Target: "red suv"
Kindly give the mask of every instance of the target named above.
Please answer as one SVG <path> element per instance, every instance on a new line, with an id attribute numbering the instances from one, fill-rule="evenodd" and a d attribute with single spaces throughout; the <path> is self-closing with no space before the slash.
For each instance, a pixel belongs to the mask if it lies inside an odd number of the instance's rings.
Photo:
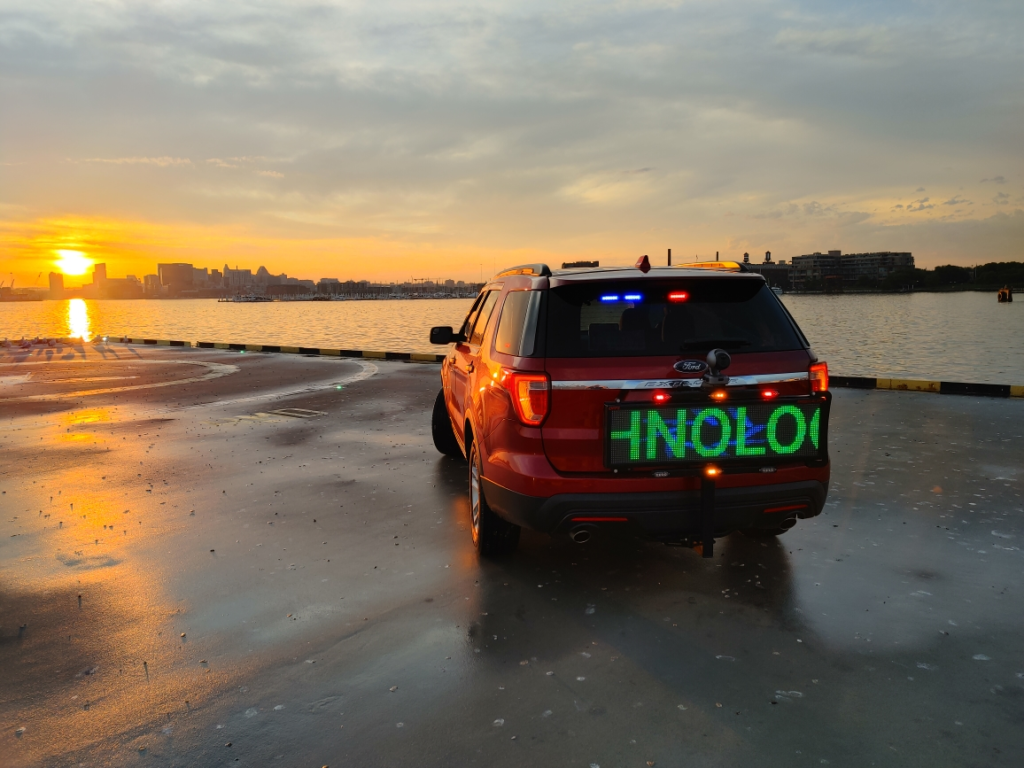
<path id="1" fill-rule="evenodd" d="M 655 540 L 702 548 L 705 557 L 712 556 L 714 539 L 738 530 L 753 536 L 775 536 L 823 510 L 830 476 L 827 436 L 830 401 L 827 364 L 819 361 L 792 317 L 760 275 L 728 262 L 651 269 L 646 256 L 633 268 L 550 269 L 539 263 L 500 272 L 481 291 L 459 331 L 444 326 L 430 330 L 433 344 L 454 344 L 442 366 L 442 386 L 433 409 L 432 435 L 439 452 L 468 460 L 473 540 L 481 555 L 496 555 L 514 550 L 522 527 L 551 533 L 566 532 L 582 543 L 598 528 L 630 528 Z"/>

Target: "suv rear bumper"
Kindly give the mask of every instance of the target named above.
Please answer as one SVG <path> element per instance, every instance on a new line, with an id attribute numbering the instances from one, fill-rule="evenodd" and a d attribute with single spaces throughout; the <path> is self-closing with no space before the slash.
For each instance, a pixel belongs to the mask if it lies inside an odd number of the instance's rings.
<path id="1" fill-rule="evenodd" d="M 700 490 L 636 493 L 560 494 L 545 498 L 517 493 L 483 478 L 483 488 L 488 504 L 506 520 L 529 529 L 551 533 L 568 530 L 579 525 L 611 523 L 610 518 L 623 518 L 646 535 L 657 539 L 676 540 L 699 536 L 701 529 Z M 790 517 L 809 518 L 821 513 L 827 494 L 827 486 L 817 479 L 791 483 L 717 489 L 715 497 L 715 536 L 722 536 L 742 528 L 777 528 Z"/>

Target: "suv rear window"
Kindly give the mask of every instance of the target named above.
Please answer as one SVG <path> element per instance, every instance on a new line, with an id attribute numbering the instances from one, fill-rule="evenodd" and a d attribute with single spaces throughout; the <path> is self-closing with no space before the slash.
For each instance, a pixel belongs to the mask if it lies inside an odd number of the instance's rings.
<path id="1" fill-rule="evenodd" d="M 687 280 L 648 280 L 581 283 L 561 286 L 550 290 L 547 318 L 547 357 L 559 358 L 641 356 L 666 356 L 705 351 L 717 347 L 736 352 L 764 352 L 802 349 L 804 345 L 787 313 L 765 283 L 759 280 L 728 278 L 699 278 Z"/>

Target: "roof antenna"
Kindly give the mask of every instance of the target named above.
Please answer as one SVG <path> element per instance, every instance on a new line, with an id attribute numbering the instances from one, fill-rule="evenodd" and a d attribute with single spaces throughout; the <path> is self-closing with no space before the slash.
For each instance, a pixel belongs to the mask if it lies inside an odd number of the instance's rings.
<path id="1" fill-rule="evenodd" d="M 648 255 L 645 255 L 638 259 L 634 266 L 638 269 L 645 274 L 650 271 L 651 267 Z"/>
<path id="2" fill-rule="evenodd" d="M 671 267 L 672 265 L 672 251 L 669 247 L 668 252 L 667 265 Z"/>
<path id="3" fill-rule="evenodd" d="M 720 261 L 719 260 L 719 253 L 720 252 L 716 251 L 716 262 Z"/>

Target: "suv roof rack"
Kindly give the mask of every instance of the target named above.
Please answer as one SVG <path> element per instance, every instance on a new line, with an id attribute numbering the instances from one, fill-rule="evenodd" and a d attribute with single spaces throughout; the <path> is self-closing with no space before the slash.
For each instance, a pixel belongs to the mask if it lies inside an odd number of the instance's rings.
<path id="1" fill-rule="evenodd" d="M 521 265 L 506 269 L 498 273 L 495 277 L 500 277 L 514 275 L 533 275 L 545 277 L 551 276 L 551 269 L 545 264 L 541 263 Z"/>
<path id="2" fill-rule="evenodd" d="M 682 263 L 675 265 L 678 268 L 715 270 L 719 271 L 738 272 L 747 272 L 751 271 L 743 263 L 731 261 L 704 261 L 706 262 Z"/>

